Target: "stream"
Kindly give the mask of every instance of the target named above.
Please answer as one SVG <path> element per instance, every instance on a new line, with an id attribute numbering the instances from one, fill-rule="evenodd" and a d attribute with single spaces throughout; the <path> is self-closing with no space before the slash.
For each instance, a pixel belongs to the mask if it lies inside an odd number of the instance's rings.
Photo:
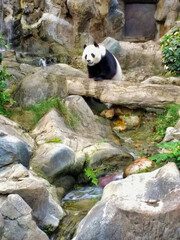
<path id="1" fill-rule="evenodd" d="M 83 186 L 75 189 L 66 194 L 62 200 L 62 206 L 66 214 L 66 215 L 62 220 L 57 230 L 53 234 L 49 240 L 72 240 L 79 223 L 86 215 L 89 211 L 102 196 L 103 189 L 99 187 L 93 186 Z M 148 113 L 143 120 L 143 124 L 138 128 L 123 132 L 119 133 L 115 132 L 116 135 L 119 139 L 123 148 L 132 155 L 135 159 L 141 156 L 147 156 L 151 154 L 155 151 L 155 147 L 156 143 L 152 141 L 154 132 L 153 130 L 154 126 L 154 116 L 151 120 L 152 115 Z M 117 174 L 113 180 L 117 180 L 122 179 L 123 172 L 119 169 Z"/>
<path id="2" fill-rule="evenodd" d="M 66 213 L 66 215 L 61 222 L 60 226 L 59 227 L 50 239 L 51 240 L 71 240 L 73 237 L 75 230 L 77 227 L 79 222 L 85 217 L 88 212 L 102 196 L 103 189 L 99 187 L 93 186 L 83 186 L 71 191 L 67 194 L 65 196 L 62 200 L 62 206 L 64 210 Z"/>

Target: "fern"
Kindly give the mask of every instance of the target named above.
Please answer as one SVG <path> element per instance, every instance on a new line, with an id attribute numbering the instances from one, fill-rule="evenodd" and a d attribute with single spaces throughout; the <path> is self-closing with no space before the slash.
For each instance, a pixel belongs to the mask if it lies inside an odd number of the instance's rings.
<path id="1" fill-rule="evenodd" d="M 163 149 L 167 149 L 171 152 L 165 153 L 161 153 L 154 155 L 148 158 L 151 160 L 155 160 L 157 164 L 163 164 L 169 162 L 175 162 L 178 168 L 180 169 L 180 142 L 167 142 L 169 143 L 164 142 L 164 143 L 156 145 L 159 148 Z"/>

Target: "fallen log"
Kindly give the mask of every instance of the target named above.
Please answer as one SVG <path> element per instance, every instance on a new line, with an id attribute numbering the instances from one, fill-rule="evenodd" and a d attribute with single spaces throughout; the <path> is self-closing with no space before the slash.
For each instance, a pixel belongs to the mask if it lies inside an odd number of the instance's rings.
<path id="1" fill-rule="evenodd" d="M 67 81 L 68 93 L 71 94 L 84 96 L 97 98 L 102 102 L 107 103 L 111 103 L 113 104 L 126 106 L 132 108 L 164 108 L 168 104 L 180 104 L 180 86 L 170 85 L 151 84 L 135 83 L 122 81 L 120 82 L 111 80 L 95 81 L 93 79 L 85 78 L 79 78 L 67 77 Z"/>

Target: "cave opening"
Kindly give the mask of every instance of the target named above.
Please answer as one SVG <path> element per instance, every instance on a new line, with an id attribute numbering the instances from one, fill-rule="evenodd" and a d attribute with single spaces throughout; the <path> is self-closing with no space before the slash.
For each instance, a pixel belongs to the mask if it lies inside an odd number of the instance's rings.
<path id="1" fill-rule="evenodd" d="M 126 0 L 125 3 L 125 23 L 123 31 L 125 40 L 130 41 L 136 41 L 134 42 L 143 41 L 153 40 L 155 39 L 156 31 L 156 22 L 154 16 L 156 9 L 156 5 L 157 1 L 155 0 Z"/>

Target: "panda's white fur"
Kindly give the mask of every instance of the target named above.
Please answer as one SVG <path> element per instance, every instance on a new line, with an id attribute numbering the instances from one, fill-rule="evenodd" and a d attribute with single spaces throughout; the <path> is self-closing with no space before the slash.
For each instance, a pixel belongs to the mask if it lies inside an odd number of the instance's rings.
<path id="1" fill-rule="evenodd" d="M 115 56 L 110 53 L 104 46 L 100 44 L 95 43 L 87 46 L 85 44 L 82 57 L 82 61 L 86 64 L 88 69 L 90 79 L 91 78 L 93 78 L 98 81 L 98 80 L 109 79 L 120 81 L 123 79 L 121 67 L 118 61 L 115 57 Z M 96 70 L 98 70 L 97 72 L 102 71 L 102 76 L 103 77 L 99 78 L 95 76 L 96 74 Z M 108 76 L 109 71 L 115 71 L 110 75 L 110 79 Z M 102 59 L 105 59 L 105 65 L 103 60 L 102 62 Z M 91 74 L 91 71 L 93 71 L 93 74 Z M 106 69 L 108 69 L 107 73 L 106 71 Z M 91 69 L 95 69 L 94 71 Z M 100 71 L 99 69 L 100 67 Z"/>

